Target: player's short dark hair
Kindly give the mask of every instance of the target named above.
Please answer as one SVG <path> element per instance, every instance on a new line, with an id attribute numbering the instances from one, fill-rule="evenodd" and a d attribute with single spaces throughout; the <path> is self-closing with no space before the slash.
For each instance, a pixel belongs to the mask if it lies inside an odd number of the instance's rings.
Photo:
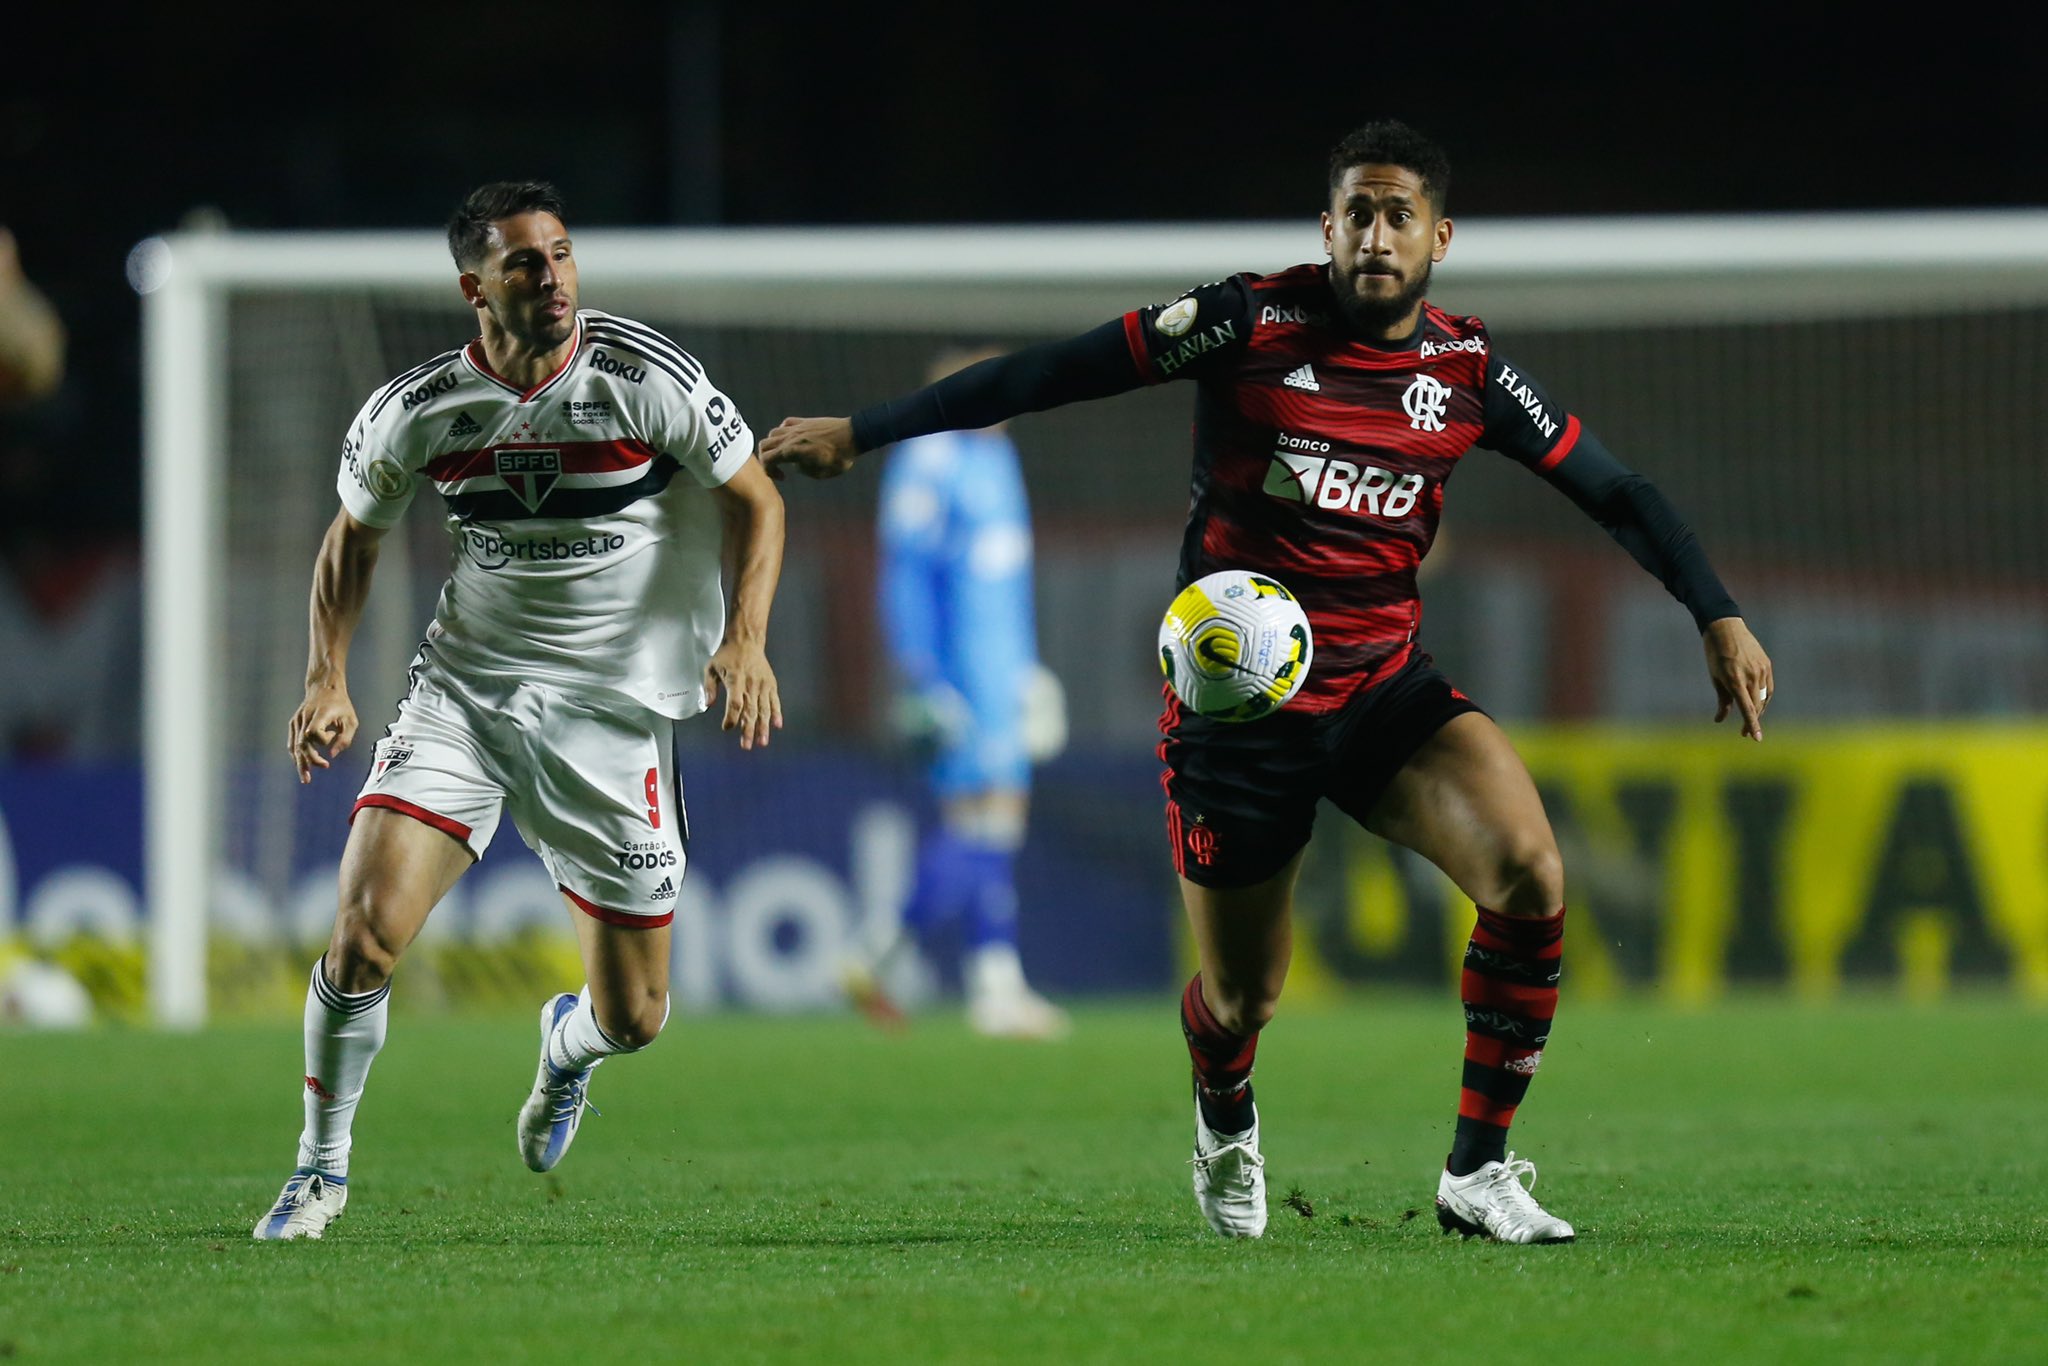
<path id="1" fill-rule="evenodd" d="M 564 220 L 566 215 L 560 194 L 550 183 L 539 181 L 507 181 L 488 183 L 472 191 L 450 217 L 446 229 L 449 248 L 458 268 L 468 272 L 481 263 L 487 251 L 492 225 L 500 220 L 531 212 L 545 212 Z"/>
<path id="2" fill-rule="evenodd" d="M 1419 178 L 1437 216 L 1444 214 L 1452 175 L 1448 156 L 1439 145 L 1404 123 L 1394 120 L 1379 120 L 1362 126 L 1347 134 L 1330 152 L 1328 193 L 1333 194 L 1342 185 L 1350 169 L 1362 165 L 1393 165 L 1409 170 Z"/>

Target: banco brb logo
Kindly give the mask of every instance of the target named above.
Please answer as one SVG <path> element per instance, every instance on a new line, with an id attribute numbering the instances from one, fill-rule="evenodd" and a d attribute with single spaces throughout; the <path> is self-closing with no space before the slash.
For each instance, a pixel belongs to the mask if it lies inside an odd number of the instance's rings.
<path id="1" fill-rule="evenodd" d="M 1444 415 L 1451 391 L 1446 385 L 1428 375 L 1417 375 L 1404 394 L 1402 400 L 1404 409 L 1411 420 L 1411 428 L 1415 430 L 1438 432 L 1446 430 Z"/>

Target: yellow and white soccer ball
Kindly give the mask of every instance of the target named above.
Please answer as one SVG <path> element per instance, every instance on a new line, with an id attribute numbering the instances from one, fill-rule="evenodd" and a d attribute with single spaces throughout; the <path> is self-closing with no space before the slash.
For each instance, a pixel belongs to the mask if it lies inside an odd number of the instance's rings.
<path id="1" fill-rule="evenodd" d="M 1313 645 L 1308 619 L 1295 595 L 1270 576 L 1244 570 L 1223 570 L 1204 576 L 1180 591 L 1166 613 L 1158 637 L 1161 665 L 1171 687 L 1184 704 L 1205 717 L 1227 722 L 1251 721 L 1283 707 L 1301 688 L 1312 663 Z"/>

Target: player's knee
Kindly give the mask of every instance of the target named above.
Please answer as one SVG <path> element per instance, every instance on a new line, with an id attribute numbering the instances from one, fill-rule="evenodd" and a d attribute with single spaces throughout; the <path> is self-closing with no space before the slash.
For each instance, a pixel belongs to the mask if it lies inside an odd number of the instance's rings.
<path id="1" fill-rule="evenodd" d="M 1204 997 L 1212 1015 L 1223 1029 L 1242 1037 L 1257 1033 L 1273 1018 L 1277 1004 L 1278 992 L 1256 984 L 1234 982 L 1229 980 L 1213 981 L 1204 976 Z"/>
<path id="2" fill-rule="evenodd" d="M 381 988 L 390 979 L 404 946 L 385 933 L 373 917 L 351 913 L 346 908 L 338 920 L 327 954 L 327 974 L 334 986 L 343 993 L 356 994 Z"/>
<path id="3" fill-rule="evenodd" d="M 668 1018 L 669 1006 L 667 991 L 663 989 L 643 994 L 632 1001 L 599 1013 L 599 1023 L 608 1037 L 625 1051 L 637 1051 L 648 1046 L 659 1036 Z"/>
<path id="4" fill-rule="evenodd" d="M 1564 876 L 1562 858 L 1553 839 L 1546 835 L 1517 842 L 1503 859 L 1500 873 L 1501 889 L 1495 909 L 1510 915 L 1540 917 L 1551 915 L 1564 903 Z"/>

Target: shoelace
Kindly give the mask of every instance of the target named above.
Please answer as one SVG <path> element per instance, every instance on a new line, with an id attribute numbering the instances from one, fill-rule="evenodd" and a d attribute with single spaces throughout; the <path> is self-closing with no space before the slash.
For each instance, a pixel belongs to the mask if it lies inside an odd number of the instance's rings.
<path id="1" fill-rule="evenodd" d="M 563 1123 L 571 1121 L 579 1108 L 588 1108 L 592 1114 L 602 1117 L 602 1111 L 587 1101 L 587 1088 L 591 1072 L 587 1070 L 581 1073 L 571 1075 L 558 1092 L 551 1085 L 548 1089 L 555 1101 L 550 1113 L 550 1123 Z"/>
<path id="2" fill-rule="evenodd" d="M 318 1172 L 289 1178 L 269 1216 L 293 1212 L 310 1202 L 319 1199 L 323 1191 L 324 1181 Z"/>
<path id="3" fill-rule="evenodd" d="M 1189 1164 L 1208 1174 L 1219 1160 L 1234 1153 L 1240 1159 L 1239 1172 L 1263 1167 L 1263 1155 L 1253 1147 L 1248 1138 L 1224 1145 L 1208 1153 L 1196 1152 Z"/>
<path id="4" fill-rule="evenodd" d="M 1519 1159 L 1510 1150 L 1501 1168 L 1488 1184 L 1497 1190 L 1497 1198 L 1503 1205 L 1511 1207 L 1516 1213 L 1528 1217 L 1550 1218 L 1533 1197 L 1532 1192 L 1537 1176 L 1535 1165 L 1527 1159 Z M 1521 1179 L 1525 1174 L 1528 1179 L 1525 1186 Z"/>

